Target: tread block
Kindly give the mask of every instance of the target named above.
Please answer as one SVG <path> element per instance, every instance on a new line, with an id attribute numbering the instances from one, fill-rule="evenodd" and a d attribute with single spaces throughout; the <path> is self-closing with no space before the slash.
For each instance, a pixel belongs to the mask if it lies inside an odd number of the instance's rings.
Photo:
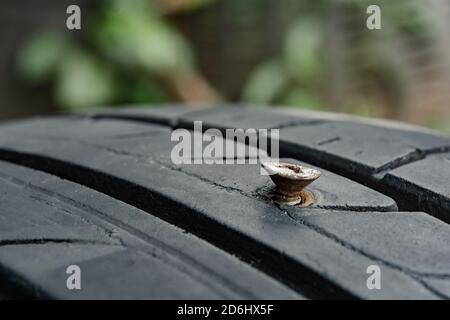
<path id="1" fill-rule="evenodd" d="M 328 209 L 363 211 L 398 211 L 396 203 L 390 198 L 384 195 L 345 178 L 334 174 L 328 171 L 291 159 L 279 159 L 283 161 L 305 165 L 322 171 L 322 177 L 307 188 L 315 196 L 315 201 L 309 208 Z M 170 159 L 161 156 L 160 161 L 169 167 L 226 189 L 234 190 L 243 194 L 251 198 L 262 198 L 270 202 L 271 193 L 274 186 L 269 177 L 260 174 L 260 164 L 247 164 L 243 165 L 235 164 L 214 164 L 210 165 L 206 164 L 194 165 L 172 165 Z"/>
<path id="2" fill-rule="evenodd" d="M 43 243 L 41 244 L 30 244 L 10 245 L 0 246 L 0 280 L 3 288 L 6 284 L 11 286 L 10 282 L 13 278 L 13 286 L 28 292 L 29 297 L 35 299 L 59 299 L 70 293 L 66 286 L 68 275 L 66 272 L 66 268 L 71 265 L 80 265 L 84 262 L 117 252 L 123 251 L 123 247 L 110 245 L 92 244 Z M 61 280 L 60 287 L 56 290 L 48 284 Z M 81 270 L 81 284 L 83 289 L 84 278 L 83 270 Z M 51 272 L 52 269 L 59 270 L 58 272 Z M 82 289 L 80 295 L 84 294 Z"/>
<path id="3" fill-rule="evenodd" d="M 382 181 L 398 194 L 397 198 L 401 201 L 403 206 L 407 208 L 417 203 L 420 208 L 447 222 L 450 222 L 450 153 L 445 153 L 436 155 L 428 155 L 425 159 L 400 167 L 389 172 L 385 175 Z"/>
<path id="4" fill-rule="evenodd" d="M 194 107 L 190 106 L 168 105 L 161 107 L 127 107 L 118 109 L 112 108 L 93 113 L 90 116 L 94 118 L 121 119 L 135 120 L 136 121 L 157 123 L 169 126 L 176 126 L 180 118 L 198 113 L 203 114 L 207 113 L 211 111 L 218 112 L 221 108 L 200 105 Z"/>
<path id="5" fill-rule="evenodd" d="M 330 211 L 317 214 L 311 212 L 295 210 L 290 210 L 290 215 L 302 222 L 315 225 L 325 232 L 332 234 L 346 241 L 356 250 L 363 252 L 369 256 L 378 257 L 401 270 L 418 277 L 429 277 L 440 278 L 444 275 L 450 276 L 448 268 L 450 264 L 450 249 L 448 245 L 450 241 L 450 228 L 447 224 L 424 213 L 417 212 L 379 213 L 374 212 L 364 213 Z"/>
<path id="6" fill-rule="evenodd" d="M 450 278 L 448 277 L 443 277 L 439 279 L 427 278 L 424 281 L 425 283 L 435 290 L 443 293 L 447 295 L 448 296 L 450 296 Z"/>
<path id="7" fill-rule="evenodd" d="M 78 242 L 118 245 L 117 241 L 109 237 L 106 231 L 75 217 L 78 209 L 65 204 L 54 201 L 51 196 L 41 193 L 26 186 L 26 181 L 22 184 L 18 183 L 13 179 L 9 179 L 1 167 L 0 169 L 0 189 L 1 187 L 0 200 L 2 206 L 0 210 L 1 214 L 0 233 L 0 245 L 11 245 L 23 243 L 50 243 L 55 242 L 80 243 Z"/>
<path id="8" fill-rule="evenodd" d="M 77 118 L 61 118 L 37 118 L 13 122 L 2 125 L 2 129 L 7 130 L 10 135 L 16 137 L 20 136 L 25 137 L 34 137 L 43 139 L 47 139 L 51 142 L 59 142 L 62 140 L 75 140 L 82 141 L 87 139 L 106 140 L 118 140 L 124 142 L 128 139 L 137 138 L 144 138 L 156 136 L 170 132 L 171 130 L 164 126 L 156 124 L 149 125 L 112 119 L 108 121 L 104 121 L 87 118 L 83 119 Z"/>
<path id="9" fill-rule="evenodd" d="M 184 266 L 175 263 L 163 255 L 143 251 L 125 250 L 86 261 L 81 262 L 79 266 L 84 272 L 84 280 L 85 286 L 81 289 L 85 292 L 64 290 L 65 279 L 63 269 L 50 270 L 46 276 L 51 281 L 49 285 L 64 294 L 64 299 L 158 299 L 231 299 L 252 296 L 245 292 L 241 296 L 239 291 L 223 286 L 221 282 L 206 281 L 202 275 L 193 272 Z M 127 276 L 119 276 L 118 272 L 126 272 Z"/>
<path id="10" fill-rule="evenodd" d="M 115 250 L 99 246 L 95 247 L 48 245 L 47 246 L 11 247 L 0 250 L 0 259 L 8 268 L 12 269 L 29 282 L 44 288 L 47 296 L 60 299 L 237 299 L 257 297 L 245 291 L 241 292 L 234 288 L 211 280 L 181 264 L 176 263 L 160 253 L 142 250 L 127 249 Z M 81 290 L 68 290 L 66 286 L 67 278 L 66 267 L 73 264 L 79 265 L 81 272 Z M 48 263 L 44 268 L 42 263 Z"/>
<path id="11" fill-rule="evenodd" d="M 246 129 L 250 128 L 257 129 L 263 129 L 280 128 L 298 125 L 313 125 L 325 122 L 325 121 L 319 118 L 308 116 L 295 116 L 281 110 L 271 109 L 262 107 L 258 108 L 236 107 L 229 106 L 224 108 L 219 109 L 215 112 L 199 112 L 182 116 L 179 119 L 179 126 L 191 127 L 194 121 L 202 121 L 205 127 L 224 129 L 229 128 L 239 128 Z"/>
<path id="12" fill-rule="evenodd" d="M 267 129 L 272 128 L 276 128 L 298 124 L 312 124 L 324 121 L 316 117 L 308 116 L 301 117 L 297 116 L 295 117 L 286 112 L 276 110 L 263 107 L 253 108 L 229 106 L 202 108 L 200 107 L 192 108 L 176 106 L 163 106 L 165 107 L 147 108 L 125 108 L 119 110 L 115 109 L 94 113 L 92 116 L 97 118 L 124 119 L 155 123 L 159 123 L 172 126 L 182 126 L 191 127 L 194 120 L 202 120 L 206 126 L 217 128 L 262 128 Z"/>
<path id="13" fill-rule="evenodd" d="M 298 126 L 280 130 L 280 141 L 289 144 L 294 150 L 297 145 L 319 153 L 329 162 L 334 161 L 336 166 L 344 167 L 351 164 L 358 174 L 366 175 L 388 169 L 392 166 L 425 153 L 450 147 L 450 139 L 417 132 L 378 127 L 365 124 L 342 122 L 324 123 L 311 127 Z"/>

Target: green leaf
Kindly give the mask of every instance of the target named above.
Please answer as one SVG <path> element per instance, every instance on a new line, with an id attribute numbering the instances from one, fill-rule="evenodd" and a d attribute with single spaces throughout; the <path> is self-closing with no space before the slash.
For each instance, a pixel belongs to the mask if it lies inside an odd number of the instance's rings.
<path id="1" fill-rule="evenodd" d="M 436 115 L 434 115 L 429 118 L 431 119 L 427 119 L 424 124 L 429 127 L 433 129 L 438 130 L 445 134 L 450 135 L 450 120 L 445 117 L 440 116 Z"/>
<path id="2" fill-rule="evenodd" d="M 107 104 L 112 102 L 116 99 L 118 90 L 117 91 L 116 82 L 113 73 L 109 68 L 94 57 L 87 53 L 76 49 L 68 53 L 62 62 L 58 74 L 55 90 L 56 101 L 63 107 L 72 111 L 77 111 L 86 107 L 97 106 Z"/>
<path id="3" fill-rule="evenodd" d="M 282 103 L 287 106 L 292 106 L 299 107 L 303 109 L 318 110 L 323 110 L 323 105 L 319 97 L 313 93 L 312 93 L 300 88 L 294 88 L 289 91 L 282 100 Z"/>
<path id="4" fill-rule="evenodd" d="M 289 74 L 296 79 L 305 83 L 312 81 L 317 81 L 323 75 L 324 63 L 321 57 L 321 49 L 323 41 L 323 28 L 319 21 L 313 18 L 306 18 L 302 17 L 295 22 L 291 27 L 286 37 L 284 48 L 284 61 Z"/>
<path id="5" fill-rule="evenodd" d="M 138 6 L 127 5 L 119 10 L 113 6 L 106 10 L 104 15 L 100 17 L 97 25 L 95 29 L 95 41 L 103 52 L 117 62 L 131 68 L 139 68 L 150 73 L 163 74 L 178 72 L 191 69 L 193 62 L 192 54 L 188 45 L 180 35 L 166 24 L 161 18 L 152 13 L 149 7 L 145 10 Z"/>
<path id="6" fill-rule="evenodd" d="M 17 63 L 17 69 L 20 76 L 28 82 L 34 85 L 39 85 L 48 81 L 53 77 L 62 58 L 69 45 L 68 41 L 64 36 L 59 33 L 51 31 L 43 31 L 35 34 L 30 38 L 19 52 Z"/>
<path id="7" fill-rule="evenodd" d="M 243 92 L 243 100 L 245 101 L 257 103 L 272 103 L 288 83 L 288 79 L 282 64 L 278 61 L 274 60 L 261 65 L 251 74 L 249 80 L 246 85 Z"/>
<path id="8" fill-rule="evenodd" d="M 141 78 L 136 79 L 125 88 L 126 94 L 126 101 L 133 104 L 137 104 L 152 103 L 154 104 L 166 102 L 170 100 L 169 95 L 166 91 L 164 87 L 159 83 L 153 79 Z"/>

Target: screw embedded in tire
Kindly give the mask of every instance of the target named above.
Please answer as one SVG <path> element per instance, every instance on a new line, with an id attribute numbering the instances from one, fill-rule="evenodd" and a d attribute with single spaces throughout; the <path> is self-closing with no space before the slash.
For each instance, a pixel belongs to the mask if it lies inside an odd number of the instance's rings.
<path id="1" fill-rule="evenodd" d="M 320 177 L 321 173 L 320 171 L 310 168 L 294 164 L 273 162 L 268 162 L 264 163 L 261 163 L 262 167 L 267 171 L 275 185 L 275 200 L 287 204 L 294 205 L 302 203 L 303 199 L 302 198 L 303 189 Z"/>

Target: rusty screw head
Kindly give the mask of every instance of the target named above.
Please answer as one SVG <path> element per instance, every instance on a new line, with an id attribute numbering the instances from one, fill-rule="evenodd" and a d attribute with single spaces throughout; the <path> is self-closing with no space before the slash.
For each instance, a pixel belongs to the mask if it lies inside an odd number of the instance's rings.
<path id="1" fill-rule="evenodd" d="M 261 163 L 262 166 L 269 174 L 276 187 L 275 192 L 275 200 L 284 203 L 294 205 L 302 203 L 302 190 L 321 176 L 321 172 L 317 170 L 295 164 L 272 162 Z"/>

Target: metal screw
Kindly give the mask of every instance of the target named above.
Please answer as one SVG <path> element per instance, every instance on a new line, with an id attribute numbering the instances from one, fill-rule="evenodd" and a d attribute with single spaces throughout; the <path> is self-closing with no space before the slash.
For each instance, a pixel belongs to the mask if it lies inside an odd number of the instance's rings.
<path id="1" fill-rule="evenodd" d="M 303 202 L 304 188 L 320 177 L 321 173 L 320 171 L 310 168 L 294 164 L 273 162 L 267 162 L 260 165 L 268 172 L 272 180 L 275 184 L 275 200 L 284 204 L 295 205 L 299 204 Z"/>

